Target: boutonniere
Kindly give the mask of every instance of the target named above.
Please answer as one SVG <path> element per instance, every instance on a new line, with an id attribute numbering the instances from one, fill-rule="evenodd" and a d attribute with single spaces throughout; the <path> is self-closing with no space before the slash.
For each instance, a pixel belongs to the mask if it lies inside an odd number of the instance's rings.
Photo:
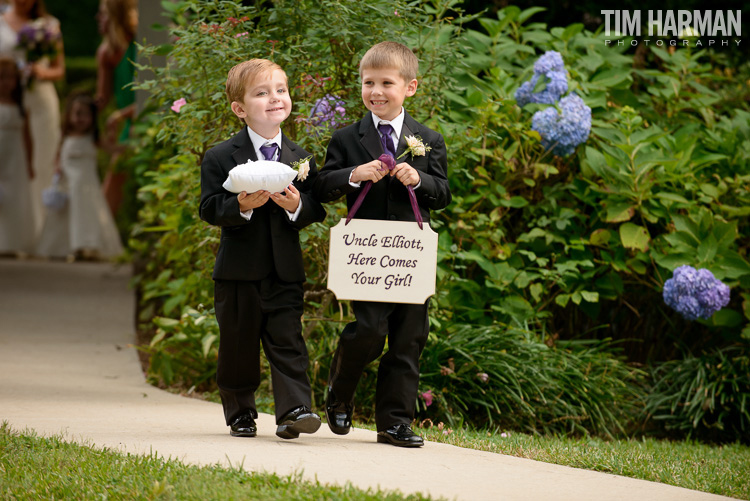
<path id="1" fill-rule="evenodd" d="M 425 144 L 419 136 L 410 135 L 412 136 L 406 136 L 407 149 L 405 150 L 403 154 L 398 157 L 399 159 L 409 153 L 414 157 L 419 156 L 425 156 L 426 152 L 431 150 L 430 146 Z"/>
<path id="2" fill-rule="evenodd" d="M 310 168 L 310 160 L 312 159 L 312 155 L 305 158 L 291 163 L 291 167 L 296 169 L 298 173 L 297 176 L 297 180 L 304 181 L 308 177 Z"/>

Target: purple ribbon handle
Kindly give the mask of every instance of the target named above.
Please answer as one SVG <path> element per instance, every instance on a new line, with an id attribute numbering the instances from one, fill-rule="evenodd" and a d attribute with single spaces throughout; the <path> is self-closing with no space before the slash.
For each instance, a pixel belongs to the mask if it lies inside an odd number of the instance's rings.
<path id="1" fill-rule="evenodd" d="M 372 181 L 366 181 L 360 193 L 348 213 L 345 223 L 346 226 L 354 216 L 362 204 L 372 185 Z M 406 187 L 409 195 L 411 206 L 420 230 L 423 229 L 423 221 L 416 198 L 413 187 L 410 185 Z M 395 159 L 390 154 L 382 154 L 378 159 L 383 163 L 386 169 L 390 171 L 394 169 L 396 165 Z"/>

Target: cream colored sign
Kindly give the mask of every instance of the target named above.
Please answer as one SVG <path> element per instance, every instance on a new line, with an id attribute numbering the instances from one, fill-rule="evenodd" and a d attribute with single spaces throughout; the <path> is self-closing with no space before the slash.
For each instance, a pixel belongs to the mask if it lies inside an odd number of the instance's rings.
<path id="1" fill-rule="evenodd" d="M 352 219 L 347 226 L 343 218 L 330 232 L 330 249 L 328 279 L 328 288 L 340 299 L 401 303 L 422 304 L 435 293 L 438 235 L 426 223 L 421 231 L 416 222 Z"/>

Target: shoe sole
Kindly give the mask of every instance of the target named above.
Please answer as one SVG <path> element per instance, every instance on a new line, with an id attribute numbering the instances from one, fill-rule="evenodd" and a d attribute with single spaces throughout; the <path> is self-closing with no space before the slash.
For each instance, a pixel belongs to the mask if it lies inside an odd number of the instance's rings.
<path id="1" fill-rule="evenodd" d="M 230 431 L 230 435 L 234 437 L 256 437 L 257 433 L 258 432 L 238 432 Z"/>
<path id="2" fill-rule="evenodd" d="M 293 423 L 279 425 L 276 432 L 277 436 L 283 439 L 294 439 L 299 437 L 300 433 L 306 433 L 311 434 L 316 432 L 320 428 L 321 424 L 320 418 L 314 415 L 309 415 Z"/>
<path id="3" fill-rule="evenodd" d="M 329 419 L 327 423 L 329 428 L 334 434 L 340 435 L 344 435 L 348 434 L 351 428 L 350 427 L 346 428 L 339 428 L 332 425 L 330 420 Z"/>
<path id="4" fill-rule="evenodd" d="M 395 442 L 384 436 L 378 435 L 377 440 L 378 443 L 384 443 L 395 446 L 400 447 L 413 448 L 422 447 L 424 444 L 424 442 L 405 442 L 399 443 Z"/>

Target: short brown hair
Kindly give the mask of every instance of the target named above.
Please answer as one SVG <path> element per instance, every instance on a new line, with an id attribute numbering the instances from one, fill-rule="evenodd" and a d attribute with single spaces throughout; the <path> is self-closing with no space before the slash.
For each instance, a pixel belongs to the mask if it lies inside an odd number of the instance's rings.
<path id="1" fill-rule="evenodd" d="M 243 102 L 244 95 L 247 87 L 256 81 L 263 74 L 277 70 L 283 70 L 278 64 L 266 59 L 252 59 L 236 65 L 229 70 L 226 83 L 226 93 L 230 103 L 235 101 L 239 102 Z"/>
<path id="2" fill-rule="evenodd" d="M 387 41 L 376 44 L 368 50 L 360 61 L 359 70 L 361 76 L 363 69 L 370 69 L 397 68 L 404 81 L 409 82 L 417 78 L 418 68 L 418 59 L 411 49 L 399 43 Z"/>

